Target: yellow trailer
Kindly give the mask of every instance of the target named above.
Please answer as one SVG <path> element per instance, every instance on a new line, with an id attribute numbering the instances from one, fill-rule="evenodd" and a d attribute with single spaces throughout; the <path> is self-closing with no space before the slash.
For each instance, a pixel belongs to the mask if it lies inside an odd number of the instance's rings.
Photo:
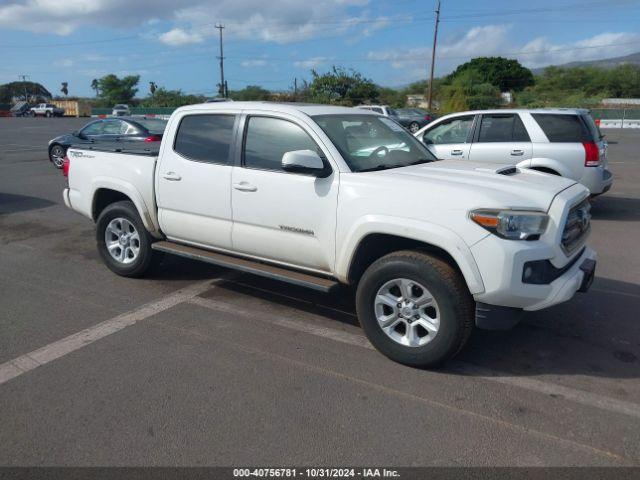
<path id="1" fill-rule="evenodd" d="M 64 116 L 68 116 L 83 117 L 87 117 L 91 116 L 91 112 L 92 108 L 90 103 L 88 101 L 76 100 L 54 100 L 50 103 L 52 103 L 58 107 L 65 110 Z"/>

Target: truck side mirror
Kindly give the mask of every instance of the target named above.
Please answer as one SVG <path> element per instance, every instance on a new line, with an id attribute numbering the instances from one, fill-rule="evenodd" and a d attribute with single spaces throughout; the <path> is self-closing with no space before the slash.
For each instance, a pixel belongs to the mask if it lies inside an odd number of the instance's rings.
<path id="1" fill-rule="evenodd" d="M 282 158 L 282 169 L 287 172 L 313 175 L 319 177 L 325 177 L 329 175 L 331 171 L 326 165 L 318 153 L 312 150 L 298 150 L 285 153 Z"/>

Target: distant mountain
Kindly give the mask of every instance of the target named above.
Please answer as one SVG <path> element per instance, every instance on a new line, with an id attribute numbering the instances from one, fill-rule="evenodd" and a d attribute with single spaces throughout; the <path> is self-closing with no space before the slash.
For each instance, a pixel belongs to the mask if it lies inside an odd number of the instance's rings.
<path id="1" fill-rule="evenodd" d="M 624 64 L 629 64 L 640 65 L 640 51 L 629 55 L 605 59 L 586 61 L 578 61 L 559 65 L 555 65 L 558 67 L 567 68 L 573 67 L 592 66 L 608 69 Z M 540 67 L 531 70 L 536 76 L 542 73 L 546 67 Z"/>

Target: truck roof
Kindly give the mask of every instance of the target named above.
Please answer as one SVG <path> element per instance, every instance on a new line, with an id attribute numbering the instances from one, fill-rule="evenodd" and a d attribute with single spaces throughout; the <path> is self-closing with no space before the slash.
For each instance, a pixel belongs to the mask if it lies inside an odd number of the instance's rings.
<path id="1" fill-rule="evenodd" d="M 176 112 L 188 110 L 191 111 L 195 110 L 210 111 L 212 112 L 217 111 L 242 110 L 246 109 L 255 110 L 261 110 L 284 113 L 303 113 L 309 116 L 332 114 L 373 114 L 363 110 L 350 107 L 325 105 L 319 104 L 297 103 L 271 102 L 217 102 L 213 103 L 207 103 L 190 105 L 178 108 Z"/>

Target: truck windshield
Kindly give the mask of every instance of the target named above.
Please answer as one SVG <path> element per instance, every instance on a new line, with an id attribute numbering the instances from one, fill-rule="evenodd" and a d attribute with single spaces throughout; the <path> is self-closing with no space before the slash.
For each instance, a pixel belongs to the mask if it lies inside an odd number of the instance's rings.
<path id="1" fill-rule="evenodd" d="M 331 140 L 343 157 L 352 171 L 357 172 L 380 170 L 395 168 L 429 162 L 437 160 L 429 150 L 399 124 L 389 118 L 366 114 L 334 114 L 330 115 L 319 115 L 312 117 Z"/>

